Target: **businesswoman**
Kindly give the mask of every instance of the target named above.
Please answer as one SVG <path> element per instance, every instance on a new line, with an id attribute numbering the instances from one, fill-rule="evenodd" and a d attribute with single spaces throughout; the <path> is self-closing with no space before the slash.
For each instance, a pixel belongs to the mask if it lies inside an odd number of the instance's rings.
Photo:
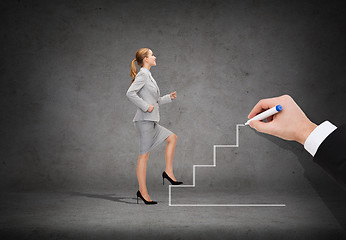
<path id="1" fill-rule="evenodd" d="M 166 165 L 165 171 L 162 173 L 163 183 L 164 185 L 164 178 L 168 179 L 173 185 L 178 185 L 183 183 L 178 181 L 177 181 L 173 173 L 173 161 L 175 148 L 177 140 L 177 136 L 169 130 L 158 124 L 160 119 L 159 110 L 159 106 L 163 104 L 172 102 L 172 100 L 176 98 L 176 91 L 160 97 L 160 90 L 150 71 L 151 66 L 156 66 L 156 58 L 153 53 L 149 48 L 141 48 L 136 52 L 136 56 L 131 63 L 131 70 L 130 74 L 133 79 L 129 88 L 126 94 L 130 101 L 134 103 L 138 107 L 133 122 L 139 136 L 139 153 L 137 167 L 137 176 L 139 185 L 139 189 L 137 192 L 137 204 L 139 196 L 146 204 L 157 204 L 157 202 L 150 199 L 146 185 L 146 167 L 149 156 L 149 152 L 155 148 L 164 141 L 167 141 L 165 153 Z M 135 62 L 141 67 L 140 71 L 138 73 Z"/>

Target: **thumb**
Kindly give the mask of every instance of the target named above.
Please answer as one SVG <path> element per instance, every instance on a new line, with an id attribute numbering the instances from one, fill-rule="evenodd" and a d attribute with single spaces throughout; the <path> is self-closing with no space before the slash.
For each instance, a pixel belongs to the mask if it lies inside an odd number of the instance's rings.
<path id="1" fill-rule="evenodd" d="M 257 131 L 264 133 L 270 134 L 271 130 L 271 126 L 270 126 L 271 124 L 269 123 L 265 123 L 261 121 L 258 120 L 254 120 L 249 123 L 250 127 L 255 129 Z"/>

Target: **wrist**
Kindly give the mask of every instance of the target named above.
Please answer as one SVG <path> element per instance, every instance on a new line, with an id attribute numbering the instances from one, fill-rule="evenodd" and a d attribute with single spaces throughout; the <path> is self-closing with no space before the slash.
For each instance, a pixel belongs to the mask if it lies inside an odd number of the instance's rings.
<path id="1" fill-rule="evenodd" d="M 303 128 L 303 130 L 302 128 L 298 134 L 299 134 L 299 135 L 296 141 L 302 144 L 303 146 L 306 140 L 309 136 L 311 133 L 317 126 L 316 124 L 308 120 L 308 121 Z"/>

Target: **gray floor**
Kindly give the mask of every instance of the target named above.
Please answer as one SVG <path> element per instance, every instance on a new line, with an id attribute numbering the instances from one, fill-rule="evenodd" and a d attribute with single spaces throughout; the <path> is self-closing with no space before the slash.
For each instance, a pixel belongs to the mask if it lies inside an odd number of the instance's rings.
<path id="1" fill-rule="evenodd" d="M 142 236 L 147 238 L 186 239 L 245 239 L 313 239 L 340 239 L 345 238 L 345 229 L 334 217 L 317 194 L 312 191 L 303 193 L 248 193 L 236 194 L 223 189 L 205 192 L 196 188 L 187 195 L 183 189 L 173 189 L 172 194 L 172 203 L 201 203 L 208 204 L 215 203 L 220 204 L 243 203 L 285 203 L 286 207 L 168 207 L 168 188 L 165 184 L 162 188 L 150 190 L 151 199 L 159 201 L 158 205 L 148 206 L 142 203 L 136 204 L 135 193 L 137 189 L 129 191 L 67 191 L 45 192 L 2 192 L 1 197 L 1 239 L 131 239 L 138 239 Z"/>

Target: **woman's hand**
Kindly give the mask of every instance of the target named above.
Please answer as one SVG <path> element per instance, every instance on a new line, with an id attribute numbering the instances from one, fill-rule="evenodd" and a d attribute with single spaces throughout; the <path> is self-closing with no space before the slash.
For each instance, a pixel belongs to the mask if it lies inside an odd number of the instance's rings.
<path id="1" fill-rule="evenodd" d="M 176 91 L 175 91 L 171 93 L 170 94 L 171 99 L 175 99 L 176 97 Z"/>
<path id="2" fill-rule="evenodd" d="M 150 104 L 148 110 L 147 111 L 151 113 L 153 111 L 154 107 L 152 104 Z"/>

